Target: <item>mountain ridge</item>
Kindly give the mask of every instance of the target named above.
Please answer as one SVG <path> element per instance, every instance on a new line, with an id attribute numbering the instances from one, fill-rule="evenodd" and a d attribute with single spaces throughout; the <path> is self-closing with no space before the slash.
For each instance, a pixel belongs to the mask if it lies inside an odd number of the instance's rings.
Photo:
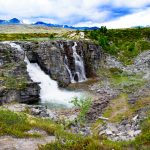
<path id="1" fill-rule="evenodd" d="M 55 24 L 42 22 L 43 21 L 38 21 L 34 23 L 29 24 L 31 25 L 42 26 L 53 27 L 64 28 L 68 29 L 81 30 L 95 30 L 100 28 L 98 27 L 77 27 L 66 25 Z M 24 23 L 20 20 L 16 18 L 13 18 L 9 20 L 2 20 L 1 18 L 0 23 L 0 25 L 17 25 L 18 23 L 18 25 L 22 24 L 26 24 Z"/>

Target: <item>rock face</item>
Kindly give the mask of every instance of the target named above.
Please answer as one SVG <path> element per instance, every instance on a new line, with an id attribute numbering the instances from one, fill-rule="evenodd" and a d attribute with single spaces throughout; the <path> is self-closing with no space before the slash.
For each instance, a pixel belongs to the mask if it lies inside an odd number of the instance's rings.
<path id="1" fill-rule="evenodd" d="M 105 135 L 109 138 L 108 139 L 115 141 L 127 141 L 132 140 L 141 133 L 141 130 L 140 125 L 143 120 L 147 118 L 146 115 L 146 111 L 148 110 L 144 109 L 143 110 L 139 110 L 135 116 L 131 119 L 126 119 L 122 121 L 119 123 L 110 123 L 109 121 L 105 121 L 105 122 L 104 126 L 100 127 L 99 132 L 100 135 Z"/>
<path id="2" fill-rule="evenodd" d="M 114 57 L 110 56 L 106 56 L 106 66 L 104 67 L 111 68 L 117 68 L 127 72 L 131 74 L 134 74 L 142 72 L 144 74 L 144 78 L 147 79 L 149 79 L 150 77 L 150 50 L 146 50 L 148 51 L 145 51 L 135 58 L 134 63 L 131 65 L 125 66 Z"/>
<path id="3" fill-rule="evenodd" d="M 110 101 L 111 100 L 115 98 L 119 95 L 120 92 L 116 89 L 114 89 L 109 85 L 106 81 L 105 86 L 100 86 L 98 85 L 100 84 L 96 83 L 88 88 L 91 90 L 89 91 L 94 92 L 95 95 L 97 95 L 97 98 L 95 98 L 89 111 L 86 116 L 86 118 L 90 121 L 94 121 L 99 118 L 99 117 L 102 113 L 103 111 L 108 105 Z"/>
<path id="4" fill-rule="evenodd" d="M 83 41 L 65 41 L 60 40 L 58 41 L 32 42 L 14 42 L 18 44 L 16 46 L 14 43 L 6 42 L 0 42 L 0 70 L 1 68 L 0 77 L 0 104 L 5 103 L 13 101 L 26 102 L 26 103 L 35 102 L 39 100 L 39 94 L 40 89 L 37 83 L 33 83 L 28 75 L 27 70 L 26 64 L 24 61 L 25 53 L 31 63 L 38 63 L 38 64 L 46 74 L 47 74 L 54 80 L 58 81 L 60 87 L 67 86 L 71 82 L 70 73 L 75 77 L 75 61 L 73 55 L 73 47 L 76 43 L 76 51 L 79 56 L 83 59 L 85 70 L 86 77 L 92 77 L 96 76 L 96 70 L 100 67 L 102 58 L 102 48 L 99 46 L 92 43 L 87 42 Z M 66 65 L 65 58 L 67 58 L 67 63 Z M 20 45 L 22 49 L 17 47 Z"/>
<path id="5" fill-rule="evenodd" d="M 28 103 L 33 102 L 37 102 L 39 99 L 39 87 L 37 83 L 33 83 L 30 79 L 26 70 L 26 64 L 24 61 L 24 52 L 22 51 L 18 51 L 18 49 L 10 46 L 10 43 L 0 43 L 0 104 L 1 104 L 14 101 L 22 102 L 26 102 Z"/>
<path id="6" fill-rule="evenodd" d="M 42 70 L 49 75 L 52 79 L 57 80 L 60 86 L 65 86 L 69 84 L 71 82 L 70 75 L 66 66 L 65 62 L 65 58 L 67 58 L 67 64 L 69 69 L 72 74 L 72 76 L 75 76 L 75 61 L 73 57 L 73 47 L 75 43 L 75 41 L 50 41 L 46 42 L 37 42 L 39 43 L 31 42 L 21 43 L 22 46 L 26 52 L 26 54 L 30 62 L 34 62 L 38 63 Z M 102 58 L 102 48 L 99 46 L 91 43 L 80 41 L 77 42 L 76 50 L 78 54 L 83 60 L 85 68 L 86 76 L 87 77 L 91 77 L 96 76 L 96 72 L 97 70 L 100 66 Z"/>

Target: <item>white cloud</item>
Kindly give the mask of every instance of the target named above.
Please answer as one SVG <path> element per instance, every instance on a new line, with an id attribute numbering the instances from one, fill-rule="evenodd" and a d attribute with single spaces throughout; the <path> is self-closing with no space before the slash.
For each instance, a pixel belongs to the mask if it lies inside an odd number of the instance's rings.
<path id="1" fill-rule="evenodd" d="M 138 8 L 143 7 L 149 4 L 150 4 L 150 0 L 112 0 L 111 2 L 112 6 L 119 7 L 123 7 L 134 8 Z"/>
<path id="2" fill-rule="evenodd" d="M 5 14 L 11 17 L 13 16 L 24 17 L 29 17 L 34 16 L 32 17 L 39 16 L 43 16 L 62 17 L 67 17 L 74 14 L 78 14 L 82 15 L 82 13 L 87 15 L 87 11 L 91 12 L 96 9 L 96 7 L 100 4 L 104 4 L 104 0 L 77 0 L 71 1 L 73 0 L 0 0 L 0 12 Z"/>
<path id="3" fill-rule="evenodd" d="M 39 21 L 39 20 L 53 23 L 77 25 L 81 25 L 83 24 L 91 26 L 96 25 L 100 25 L 100 23 L 104 22 L 110 18 L 112 14 L 111 10 L 107 9 L 104 10 L 103 6 L 113 7 L 113 9 L 121 8 L 123 7 L 133 9 L 132 13 L 133 12 L 136 14 L 137 11 L 143 11 L 144 7 L 150 4 L 150 0 L 0 0 L 0 19 L 9 19 L 13 17 L 16 17 L 23 20 L 28 23 L 31 22 Z M 118 24 L 122 25 L 124 19 L 120 18 L 116 20 L 111 22 L 114 26 L 117 21 L 116 27 L 117 26 L 118 28 Z M 125 20 L 131 20 L 129 16 L 125 16 Z M 105 23 L 110 26 L 110 23 L 110 22 Z M 148 14 L 143 14 L 147 17 Z M 142 22 L 147 22 L 142 19 Z M 140 23 L 137 20 L 135 22 Z M 138 19 L 141 20 L 141 18 Z"/>
<path id="4" fill-rule="evenodd" d="M 106 22 L 98 25 L 108 26 L 106 27 L 110 28 L 126 28 L 135 26 L 139 26 L 139 25 L 143 26 L 150 25 L 150 8 L 147 8 L 147 9 L 140 12 L 129 15 L 123 16 L 125 17 L 119 17 L 121 18 L 108 22 Z"/>
<path id="5" fill-rule="evenodd" d="M 132 14 L 121 17 L 115 20 L 102 23 L 94 22 L 94 23 L 90 21 L 86 22 L 81 22 L 74 25 L 76 26 L 86 26 L 90 27 L 95 26 L 99 27 L 102 26 L 107 26 L 107 28 L 127 28 L 135 26 L 139 26 L 139 25 L 143 26 L 150 25 L 150 8 L 146 8 L 148 9 L 141 11 L 137 13 Z"/>

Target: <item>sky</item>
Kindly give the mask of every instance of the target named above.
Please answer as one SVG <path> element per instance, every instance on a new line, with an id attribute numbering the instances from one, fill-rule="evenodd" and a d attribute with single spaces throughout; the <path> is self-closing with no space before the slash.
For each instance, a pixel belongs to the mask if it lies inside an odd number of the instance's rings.
<path id="1" fill-rule="evenodd" d="M 96 26 L 107 26 L 107 28 L 125 28 L 137 26 L 145 26 L 150 25 L 150 0 L 0 0 L 0 19 L 6 19 L 17 18 L 28 24 L 33 23 L 39 21 L 43 21 L 48 23 L 59 24 L 65 24 L 75 26 L 89 26 L 87 27 Z"/>

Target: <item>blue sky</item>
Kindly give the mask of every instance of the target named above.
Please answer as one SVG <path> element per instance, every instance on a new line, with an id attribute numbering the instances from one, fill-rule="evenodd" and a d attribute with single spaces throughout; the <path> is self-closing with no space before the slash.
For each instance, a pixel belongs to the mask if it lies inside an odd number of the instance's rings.
<path id="1" fill-rule="evenodd" d="M 28 23 L 39 21 L 44 21 L 49 23 L 64 24 L 76 26 L 98 26 L 105 25 L 109 28 L 121 28 L 141 25 L 145 26 L 150 24 L 150 0 L 0 0 L 0 19 L 10 19 L 14 17 L 21 19 L 23 22 Z"/>

